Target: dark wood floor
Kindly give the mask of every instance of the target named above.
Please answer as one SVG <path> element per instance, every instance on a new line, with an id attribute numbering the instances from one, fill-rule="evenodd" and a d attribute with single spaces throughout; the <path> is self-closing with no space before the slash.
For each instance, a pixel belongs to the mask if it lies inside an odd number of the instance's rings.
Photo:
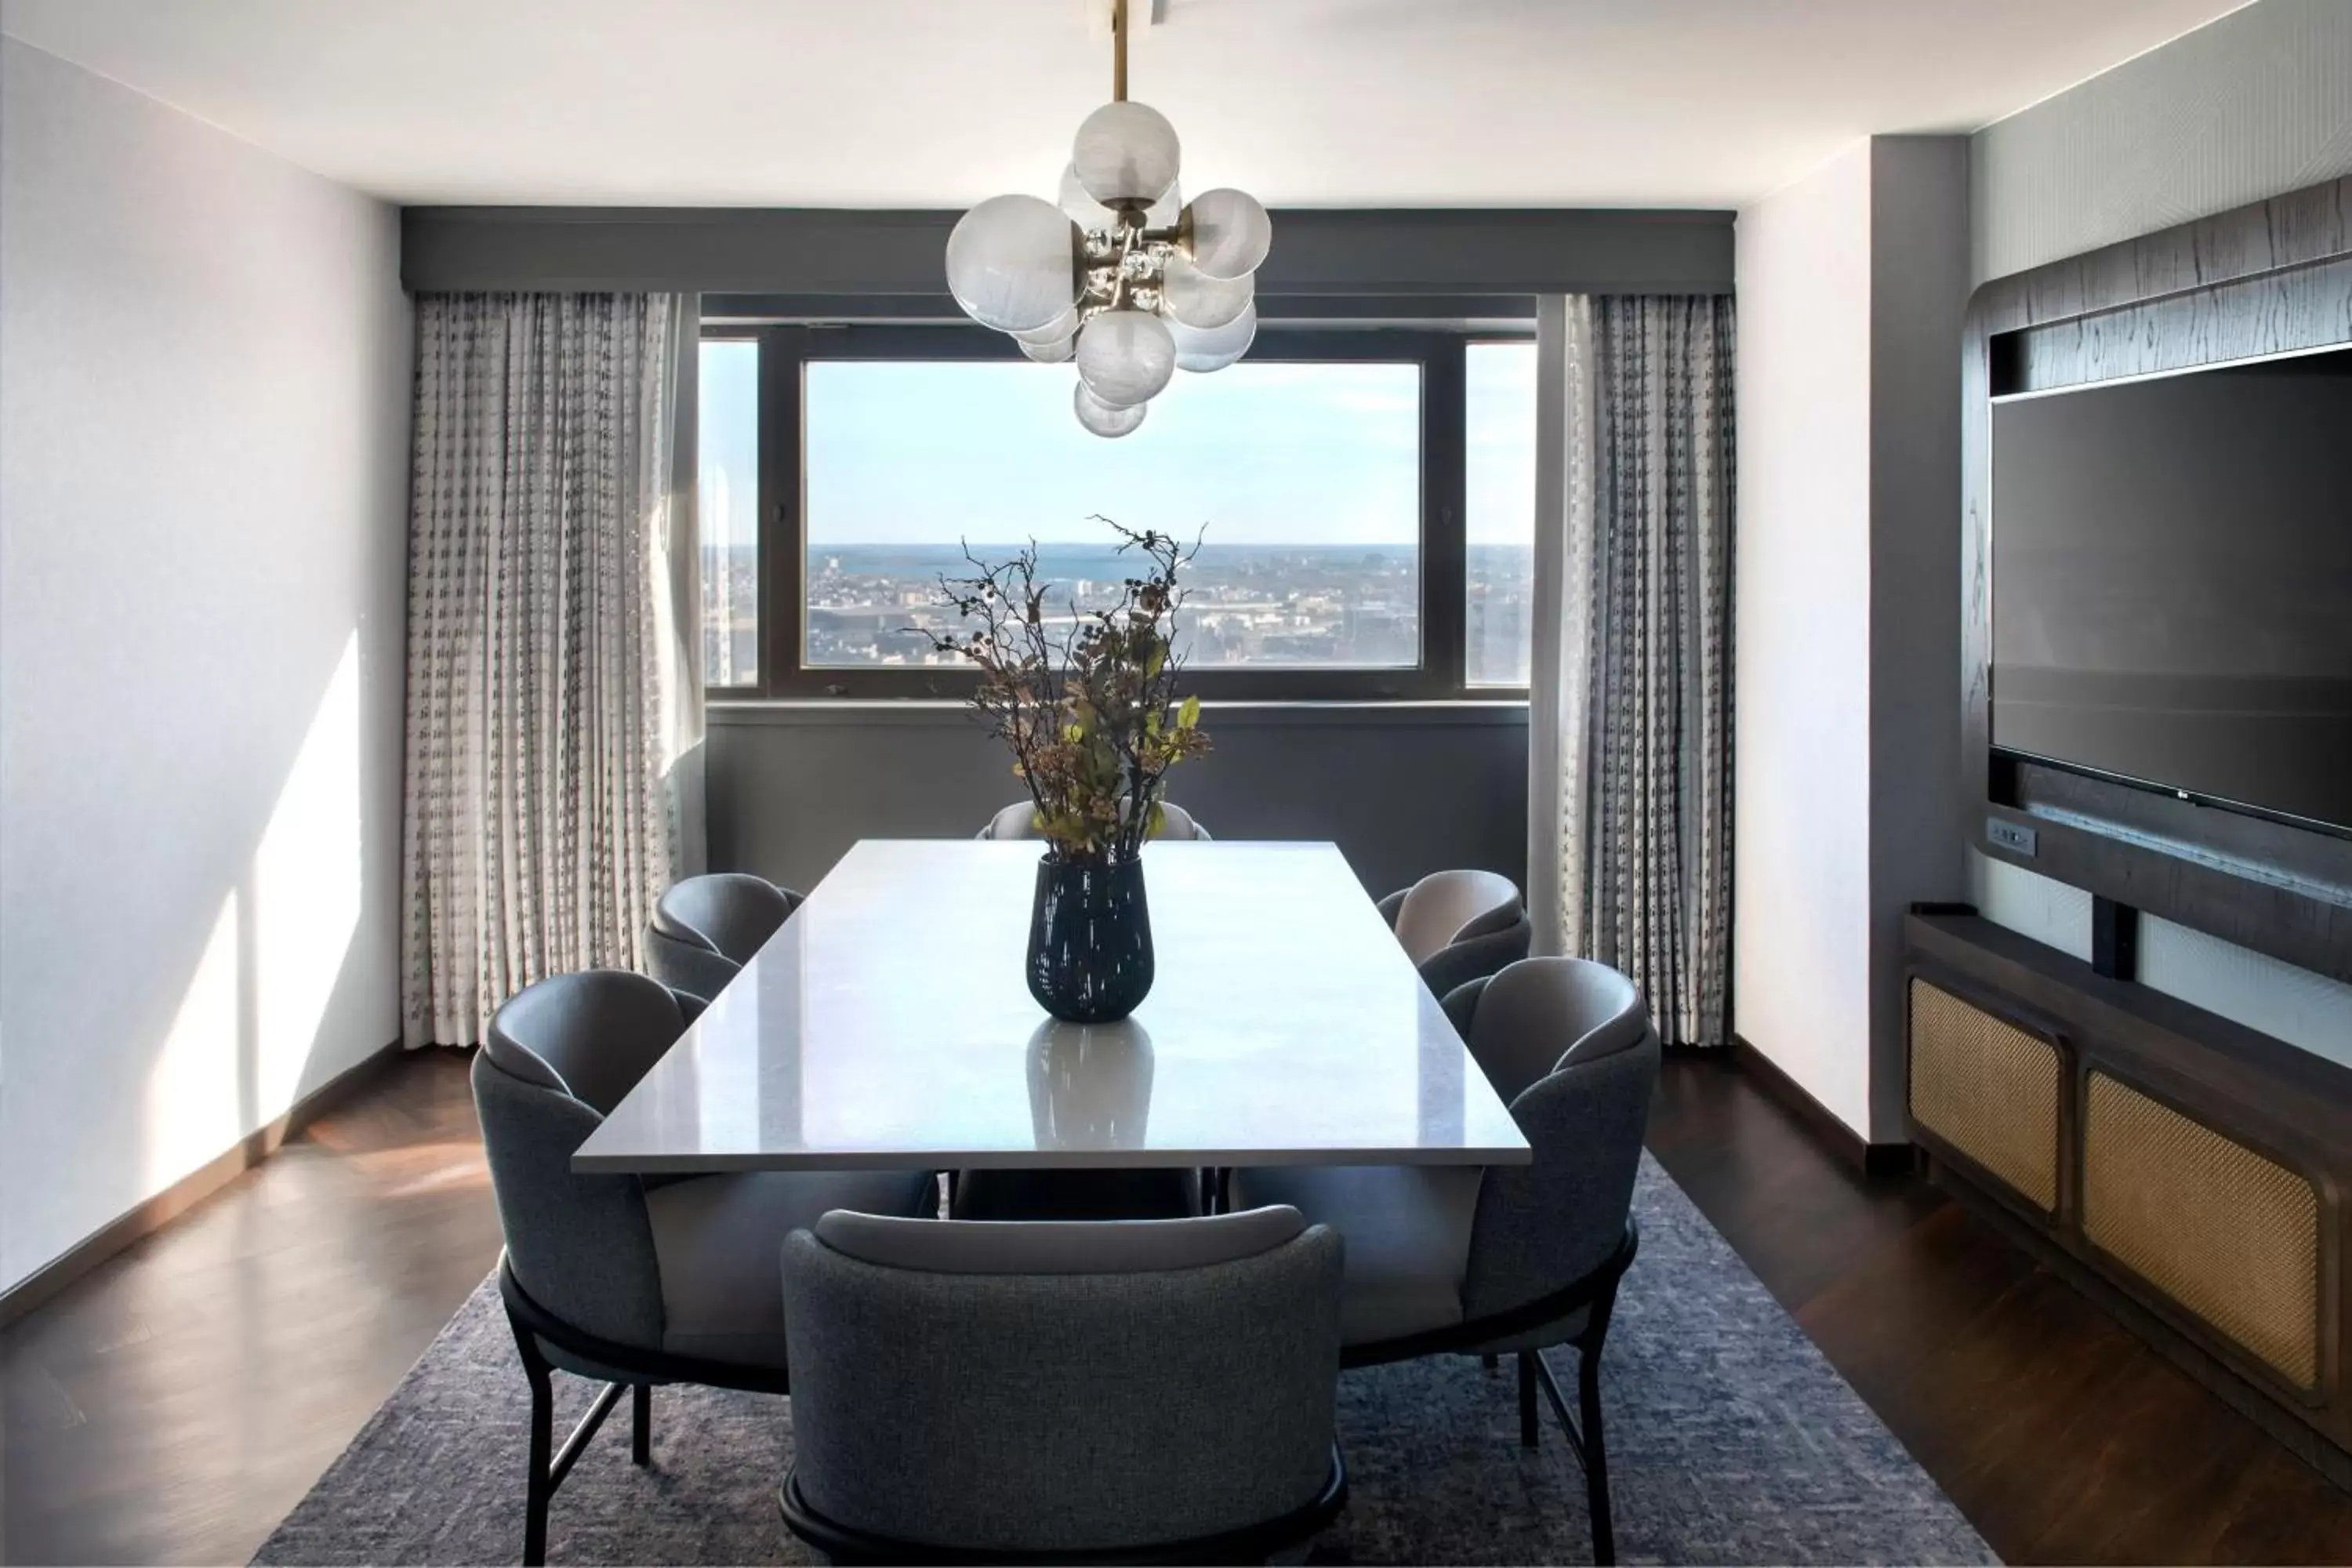
<path id="1" fill-rule="evenodd" d="M 1669 1063 L 1650 1136 L 1654 1152 L 1834 1364 L 2008 1563 L 2352 1563 L 2352 1496 L 2340 1490 L 1959 1206 L 1911 1177 L 1872 1181 L 1826 1155 L 1811 1133 L 1729 1066 L 1685 1059 Z"/>
<path id="2" fill-rule="evenodd" d="M 398 1058 L 379 1080 L 206 1205 L 121 1257 L 0 1336 L 0 1553 L 8 1563 L 242 1563 L 335 1455 L 495 1260 L 498 1237 L 460 1055 L 437 1050 Z M 1869 1182 L 1827 1155 L 1796 1122 L 1728 1067 L 1678 1059 L 1668 1064 L 1651 1142 L 1668 1169 L 2005 1559 L 2014 1562 L 2352 1562 L 2352 1497 L 2337 1490 L 1977 1221 L 1910 1179 Z"/>
<path id="3" fill-rule="evenodd" d="M 0 1557 L 8 1563 L 243 1563 L 346 1443 L 497 1258 L 499 1237 L 462 1054 L 437 1048 L 400 1057 L 371 1084 L 213 1198 L 0 1333 Z"/>

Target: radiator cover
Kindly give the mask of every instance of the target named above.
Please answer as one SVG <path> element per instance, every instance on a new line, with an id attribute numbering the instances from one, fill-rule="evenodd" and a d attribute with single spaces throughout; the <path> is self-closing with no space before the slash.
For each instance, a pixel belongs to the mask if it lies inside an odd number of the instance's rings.
<path id="1" fill-rule="evenodd" d="M 2320 1202 L 2310 1180 L 2100 1070 L 2087 1074 L 2083 1139 L 2082 1228 L 2085 1239 L 2191 1315 L 2221 1333 L 2302 1390 L 2317 1388 L 2320 1372 Z"/>
<path id="2" fill-rule="evenodd" d="M 1909 983 L 1909 1111 L 1916 1124 L 2048 1216 L 2058 1209 L 2063 1059 L 2053 1042 L 1919 977 Z"/>

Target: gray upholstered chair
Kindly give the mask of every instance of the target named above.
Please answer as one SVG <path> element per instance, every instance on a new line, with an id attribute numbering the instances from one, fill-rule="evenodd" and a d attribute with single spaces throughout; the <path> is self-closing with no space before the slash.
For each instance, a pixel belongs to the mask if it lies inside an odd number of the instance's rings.
<path id="1" fill-rule="evenodd" d="M 1493 973 L 1528 955 L 1532 931 L 1517 888 L 1508 879 L 1488 870 L 1458 869 L 1435 872 L 1380 900 L 1378 906 L 1433 993 L 1441 998 L 1466 983 Z"/>
<path id="2" fill-rule="evenodd" d="M 660 897 L 647 931 L 647 967 L 653 977 L 670 988 L 708 1002 L 713 999 L 803 902 L 802 895 L 749 873 L 715 873 L 681 879 Z"/>
<path id="3" fill-rule="evenodd" d="M 1549 1400 L 1586 1470 L 1597 1561 L 1613 1560 L 1599 1377 L 1601 1357 L 1618 1285 L 1639 1244 L 1630 1206 L 1662 1050 L 1636 987 L 1621 973 L 1587 960 L 1536 957 L 1449 994 L 1444 1005 L 1533 1149 L 1532 1164 L 1474 1171 L 1426 1166 L 1235 1170 L 1228 1188 L 1234 1205 L 1286 1204 L 1342 1233 L 1347 1244 L 1342 1328 L 1347 1364 L 1369 1364 L 1441 1352 L 1517 1353 L 1522 1442 L 1536 1444 L 1538 1385 Z M 1540 1351 L 1566 1343 L 1580 1351 L 1579 1419 L 1572 1418 Z"/>
<path id="4" fill-rule="evenodd" d="M 982 840 L 1025 840 L 1043 837 L 1036 826 L 1034 803 L 1022 800 L 1002 808 L 975 837 Z M 1188 811 L 1171 802 L 1162 802 L 1162 830 L 1154 837 L 1171 840 L 1211 841 L 1212 836 Z"/>
<path id="5" fill-rule="evenodd" d="M 788 1390 L 785 1325 L 777 1262 L 785 1235 L 835 1208 L 864 1208 L 901 1215 L 935 1211 L 938 1193 L 930 1173 L 749 1173 L 647 1181 L 634 1175 L 574 1173 L 571 1156 L 684 1030 L 688 1008 L 659 983 L 625 971 L 604 970 L 552 977 L 524 989 L 498 1010 L 471 1074 L 505 1249 L 499 1279 L 531 1394 L 524 1558 L 544 1561 L 549 1500 L 625 1385 L 634 1389 L 635 1460 L 649 1462 L 651 1386 L 686 1381 L 781 1393 Z M 559 1369 L 609 1384 L 559 1452 L 551 1450 L 551 1371 Z"/>
<path id="6" fill-rule="evenodd" d="M 833 1213 L 785 1240 L 782 1272 L 793 1363 L 795 1461 L 782 1493 L 787 1524 L 812 1546 L 838 1561 L 1259 1561 L 1322 1530 L 1345 1501 L 1345 1471 L 1333 1435 L 1342 1264 L 1340 1237 L 1285 1207 L 1204 1218 L 1100 1223 L 918 1222 Z"/>

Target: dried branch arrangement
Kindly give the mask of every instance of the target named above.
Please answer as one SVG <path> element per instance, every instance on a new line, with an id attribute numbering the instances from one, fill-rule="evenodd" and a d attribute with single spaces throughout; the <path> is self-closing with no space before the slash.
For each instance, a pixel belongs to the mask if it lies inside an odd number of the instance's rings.
<path id="1" fill-rule="evenodd" d="M 1034 542 L 1008 561 L 992 565 L 965 550 L 973 575 L 940 578 L 941 599 L 963 619 L 964 630 L 925 633 L 936 649 L 970 660 L 982 677 L 971 701 L 993 735 L 1007 746 L 1036 806 L 1038 826 L 1060 858 L 1131 858 L 1161 826 L 1165 773 L 1173 764 L 1209 751 L 1197 697 L 1176 697 L 1184 660 L 1172 646 L 1177 613 L 1185 597 L 1178 577 L 1198 549 L 1156 531 L 1136 531 L 1097 516 L 1150 570 L 1125 579 L 1117 602 L 1090 611 L 1069 600 L 1058 615 L 1047 604 L 1054 584 L 1041 580 Z"/>

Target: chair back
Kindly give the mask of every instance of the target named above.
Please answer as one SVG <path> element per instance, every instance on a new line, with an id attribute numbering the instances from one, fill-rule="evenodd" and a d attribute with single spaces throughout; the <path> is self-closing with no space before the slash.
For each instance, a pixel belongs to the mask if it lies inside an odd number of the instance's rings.
<path id="1" fill-rule="evenodd" d="M 1036 826 L 1034 803 L 1022 800 L 1001 809 L 975 837 L 983 840 L 1030 840 L 1044 837 Z M 1187 810 L 1171 802 L 1162 801 L 1162 826 L 1156 837 L 1177 841 L 1211 839 L 1212 836 Z"/>
<path id="2" fill-rule="evenodd" d="M 679 1005 L 659 983 L 625 971 L 601 970 L 551 977 L 520 991 L 498 1010 L 472 1070 L 472 1083 L 499 1220 L 515 1278 L 532 1300 L 562 1320 L 602 1339 L 658 1350 L 664 1323 L 657 1260 L 640 1181 L 635 1175 L 584 1175 L 571 1170 L 572 1154 L 685 1028 Z"/>
<path id="3" fill-rule="evenodd" d="M 784 922 L 801 901 L 800 896 L 749 873 L 714 873 L 686 879 L 672 886 L 657 901 L 652 929 L 666 937 L 698 945 L 729 960 L 738 968 L 749 961 Z"/>
<path id="4" fill-rule="evenodd" d="M 652 978 L 674 992 L 705 1004 L 714 1001 L 740 972 L 740 964 L 707 946 L 699 938 L 676 937 L 665 931 L 657 921 L 649 923 L 645 935 L 646 971 Z"/>
<path id="5" fill-rule="evenodd" d="M 1519 892 L 1511 879 L 1488 870 L 1455 869 L 1430 873 L 1409 889 L 1397 911 L 1393 926 L 1399 942 L 1417 967 L 1452 943 L 1501 931 L 1522 918 Z"/>
<path id="6" fill-rule="evenodd" d="M 1572 1061 L 1590 1060 L 1637 1044 L 1651 1026 L 1640 991 L 1627 975 L 1604 963 L 1580 958 L 1553 957 L 1514 963 L 1479 985 L 1465 1041 L 1498 1094 L 1507 1104 L 1541 1079 Z"/>
<path id="7" fill-rule="evenodd" d="M 1528 956 L 1532 937 L 1532 924 L 1524 910 L 1513 908 L 1507 924 L 1495 924 L 1496 916 L 1479 921 L 1479 931 L 1449 942 L 1416 965 L 1425 984 L 1442 1000 L 1455 988 L 1476 979 L 1487 977 Z"/>
<path id="8" fill-rule="evenodd" d="M 602 1116 L 609 1114 L 683 1033 L 685 1023 L 677 1000 L 660 983 L 625 970 L 601 969 L 548 977 L 514 994 L 492 1016 L 484 1051 L 498 1067 L 514 1076 L 563 1091 Z"/>
<path id="9" fill-rule="evenodd" d="M 1534 1158 L 1529 1165 L 1490 1167 L 1481 1181 L 1465 1287 L 1465 1315 L 1475 1319 L 1511 1310 L 1568 1288 L 1597 1268 L 1617 1249 L 1624 1236 L 1662 1051 L 1639 993 L 1630 979 L 1606 965 L 1577 958 L 1542 957 L 1521 961 L 1445 998 L 1449 1016 L 1466 1020 L 1468 1047 L 1530 1143 Z"/>
<path id="10" fill-rule="evenodd" d="M 1192 1541 L 1280 1520 L 1313 1504 L 1329 1479 L 1339 1345 L 1341 1240 L 1328 1226 L 1307 1226 L 1294 1208 L 1276 1207 L 1202 1219 L 1004 1223 L 892 1219 L 835 1211 L 785 1241 L 783 1276 L 796 1457 L 790 1493 L 829 1525 L 921 1549 L 1014 1553 L 1129 1551 Z"/>

